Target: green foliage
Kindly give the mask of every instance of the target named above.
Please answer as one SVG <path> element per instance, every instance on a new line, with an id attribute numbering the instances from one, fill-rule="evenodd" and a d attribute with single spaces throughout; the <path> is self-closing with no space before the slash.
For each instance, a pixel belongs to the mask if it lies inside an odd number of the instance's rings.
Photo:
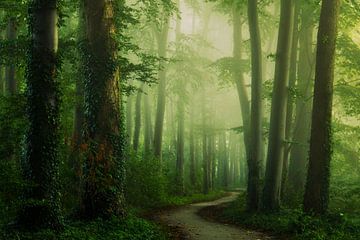
<path id="1" fill-rule="evenodd" d="M 0 182 L 1 186 L 0 191 L 0 224 L 10 221 L 16 212 L 17 208 L 19 204 L 18 197 L 25 184 L 21 179 L 21 173 L 19 167 L 19 160 L 22 154 L 22 147 L 19 143 L 23 142 L 23 138 L 27 124 L 27 122 L 24 116 L 25 112 L 25 98 L 22 94 L 9 97 L 0 97 L 0 143 L 1 141 L 0 150 Z"/>
<path id="2" fill-rule="evenodd" d="M 235 69 L 239 69 L 242 73 L 248 73 L 250 70 L 250 63 L 249 59 L 243 59 L 238 62 L 235 61 L 233 57 L 225 57 L 215 61 L 215 62 L 210 65 L 218 75 L 219 77 L 219 85 L 223 87 L 225 86 L 234 85 L 234 71 Z"/>
<path id="3" fill-rule="evenodd" d="M 10 231 L 6 232 L 0 232 L 0 238 L 10 240 L 77 240 L 117 240 L 163 240 L 167 239 L 165 234 L 160 229 L 158 226 L 143 219 L 138 218 L 132 215 L 130 215 L 123 219 L 115 218 L 106 221 L 102 220 L 98 220 L 91 222 L 71 222 L 67 224 L 62 232 L 55 232 L 46 229 L 38 232 L 14 232 Z"/>
<path id="4" fill-rule="evenodd" d="M 167 200 L 165 200 L 167 196 L 166 190 L 167 180 L 163 175 L 160 161 L 155 158 L 142 159 L 142 156 L 138 156 L 133 153 L 129 161 L 126 162 L 126 187 L 125 196 L 128 203 L 134 206 L 149 207 L 162 205 L 160 204 Z"/>
<path id="5" fill-rule="evenodd" d="M 213 201 L 227 195 L 227 193 L 219 190 L 218 191 L 214 191 L 210 192 L 207 194 L 196 193 L 185 196 L 169 196 L 166 202 L 166 205 L 175 206 L 180 206 L 189 204 L 193 203 L 204 202 Z"/>
<path id="6" fill-rule="evenodd" d="M 253 214 L 245 211 L 245 196 L 241 195 L 239 199 L 226 208 L 220 217 L 223 220 L 228 220 L 237 224 L 251 228 L 263 230 L 272 232 L 280 236 L 286 236 L 286 239 L 329 240 L 352 240 L 359 239 L 360 235 L 360 220 L 358 216 L 354 218 L 349 215 L 341 213 L 334 213 L 319 217 L 305 215 L 300 209 L 282 209 L 280 212 L 268 214 L 259 213 Z"/>

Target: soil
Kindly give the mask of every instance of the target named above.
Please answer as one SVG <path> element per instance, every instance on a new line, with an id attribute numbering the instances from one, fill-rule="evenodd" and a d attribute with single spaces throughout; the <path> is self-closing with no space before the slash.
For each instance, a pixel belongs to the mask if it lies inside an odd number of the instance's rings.
<path id="1" fill-rule="evenodd" d="M 261 232 L 241 228 L 230 224 L 216 222 L 212 220 L 212 209 L 214 210 L 219 209 L 218 206 L 222 206 L 227 203 L 234 201 L 238 195 L 238 193 L 231 193 L 230 196 L 225 197 L 215 201 L 210 202 L 198 203 L 185 206 L 180 208 L 161 211 L 157 214 L 155 220 L 159 222 L 166 227 L 167 227 L 171 234 L 169 239 L 180 240 L 190 239 L 193 240 L 263 240 L 276 239 L 266 234 Z"/>

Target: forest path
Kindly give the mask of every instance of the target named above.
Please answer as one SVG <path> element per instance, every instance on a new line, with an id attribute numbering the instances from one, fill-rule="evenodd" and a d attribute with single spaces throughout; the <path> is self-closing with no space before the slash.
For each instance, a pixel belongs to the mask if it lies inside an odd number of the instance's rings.
<path id="1" fill-rule="evenodd" d="M 176 234 L 172 239 L 181 240 L 185 239 L 200 240 L 259 240 L 272 239 L 272 238 L 262 233 L 244 229 L 238 227 L 210 221 L 204 219 L 197 214 L 202 209 L 208 207 L 215 206 L 234 201 L 237 197 L 239 193 L 231 193 L 231 195 L 215 201 L 193 204 L 172 211 L 164 212 L 159 216 L 162 222 L 167 224 L 172 229 L 181 233 Z"/>

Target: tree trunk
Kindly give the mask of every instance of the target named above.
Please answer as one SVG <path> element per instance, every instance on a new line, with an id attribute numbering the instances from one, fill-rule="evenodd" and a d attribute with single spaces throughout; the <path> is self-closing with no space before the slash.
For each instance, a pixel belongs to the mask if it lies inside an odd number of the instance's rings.
<path id="1" fill-rule="evenodd" d="M 184 135 L 185 123 L 184 125 L 185 119 L 185 102 L 184 102 L 186 87 L 186 82 L 180 77 L 178 80 L 178 84 L 177 115 L 178 113 L 177 120 L 178 124 L 177 125 L 177 147 L 176 170 L 176 175 L 177 195 L 183 195 L 185 190 L 184 187 L 184 141 L 185 143 Z M 176 37 L 175 41 L 177 45 L 180 43 L 181 31 L 181 21 L 180 17 L 176 17 L 176 29 L 175 33 Z M 180 10 L 180 0 L 177 0 L 177 6 Z"/>
<path id="2" fill-rule="evenodd" d="M 293 143 L 291 150 L 291 159 L 289 171 L 289 182 L 291 187 L 296 192 L 302 195 L 305 183 L 306 172 L 306 168 L 308 157 L 309 143 L 311 123 L 312 99 L 312 89 L 313 83 L 312 83 L 314 71 L 314 63 L 315 57 L 313 53 L 313 33 L 314 27 L 311 14 L 312 10 L 312 4 L 304 4 L 302 11 L 301 18 L 302 24 L 299 39 L 300 37 L 300 48 L 299 63 L 298 76 L 297 89 L 300 94 L 296 102 L 296 116 Z"/>
<path id="3" fill-rule="evenodd" d="M 297 79 L 298 51 L 299 39 L 299 19 L 300 7 L 298 2 L 295 2 L 295 7 L 294 24 L 292 36 L 292 42 L 290 62 L 289 83 L 288 94 L 286 115 L 285 130 L 285 140 L 286 140 L 285 144 L 283 162 L 283 167 L 281 187 L 281 199 L 284 197 L 285 193 L 288 175 L 289 157 L 290 150 L 292 145 L 291 144 L 293 129 L 293 112 L 294 100 L 295 98 L 291 95 L 291 91 L 295 88 L 295 84 Z"/>
<path id="4" fill-rule="evenodd" d="M 330 164 L 332 151 L 332 139 L 331 134 L 332 112 L 333 88 L 334 75 L 335 53 L 337 33 L 337 27 L 340 4 L 340 0 L 323 0 L 322 4 L 317 44 L 317 56 L 315 78 L 314 98 L 313 103 L 312 123 L 310 145 L 310 154 L 307 179 L 304 200 L 304 211 L 307 213 L 323 214 L 328 210 L 329 194 Z"/>
<path id="5" fill-rule="evenodd" d="M 209 179 L 210 174 L 209 169 L 209 162 L 208 143 L 209 145 L 208 131 L 206 119 L 205 98 L 205 89 L 203 89 L 202 98 L 202 130 L 203 140 L 202 144 L 203 150 L 203 193 L 208 195 L 209 191 L 210 183 Z"/>
<path id="6" fill-rule="evenodd" d="M 143 100 L 144 98 L 144 145 L 145 155 L 147 156 L 151 153 L 152 139 L 153 134 L 152 133 L 151 113 L 151 108 L 149 96 L 149 92 L 148 92 L 144 95 Z"/>
<path id="7" fill-rule="evenodd" d="M 294 17 L 294 0 L 281 0 L 281 11 L 279 31 L 276 61 L 274 84 L 272 103 L 270 124 L 267 163 L 265 177 L 265 183 L 263 193 L 263 206 L 264 210 L 277 210 L 280 206 L 280 195 L 282 172 L 282 168 L 284 152 L 285 129 L 286 109 L 287 97 L 288 89 L 289 71 L 292 34 L 292 30 Z"/>
<path id="8" fill-rule="evenodd" d="M 190 120 L 190 131 L 189 142 L 190 160 L 190 182 L 192 186 L 195 186 L 196 184 L 196 158 L 195 147 L 196 149 L 195 143 L 194 124 L 194 106 L 191 107 Z"/>
<path id="9" fill-rule="evenodd" d="M 162 152 L 162 145 L 163 131 L 164 119 L 166 99 L 166 70 L 164 66 L 163 60 L 161 60 L 161 68 L 159 71 L 158 80 L 159 78 L 158 91 L 157 108 L 155 124 L 154 137 L 154 156 L 161 160 Z M 167 46 L 168 40 L 169 24 L 169 20 L 170 22 L 169 16 L 164 16 L 164 25 L 161 31 L 157 36 L 158 50 L 158 56 L 161 58 L 166 58 Z"/>
<path id="10" fill-rule="evenodd" d="M 6 66 L 5 73 L 5 80 L 6 90 L 7 94 L 12 95 L 17 93 L 17 87 L 16 72 L 14 63 L 13 63 L 8 66 Z M 8 41 L 15 41 L 17 36 L 17 26 L 16 19 L 14 18 L 9 18 L 8 23 L 6 31 L 6 37 Z"/>
<path id="11" fill-rule="evenodd" d="M 126 106 L 126 121 L 127 139 L 127 144 L 128 144 L 130 148 L 130 146 L 132 142 L 133 126 L 133 121 L 132 117 L 133 111 L 133 97 L 134 96 L 130 95 L 128 97 L 127 95 Z"/>
<path id="12" fill-rule="evenodd" d="M 29 9 L 29 26 L 31 37 L 31 42 L 27 67 L 26 77 L 27 81 L 27 114 L 29 122 L 29 128 L 26 137 L 26 152 L 24 166 L 24 176 L 29 184 L 25 190 L 24 197 L 24 204 L 19 214 L 19 224 L 32 230 L 44 227 L 58 229 L 61 225 L 59 194 L 59 184 L 58 180 L 59 170 L 58 148 L 59 140 L 59 99 L 60 95 L 59 84 L 56 78 L 57 72 L 57 63 L 58 35 L 57 26 L 58 22 L 57 7 L 57 0 L 44 1 L 36 0 L 31 2 Z"/>
<path id="13" fill-rule="evenodd" d="M 113 215 L 122 215 L 124 211 L 124 198 L 123 194 L 124 172 L 124 157 L 125 133 L 122 126 L 121 95 L 119 84 L 119 72 L 116 61 L 116 55 L 117 45 L 113 36 L 116 31 L 114 19 L 114 4 L 112 0 L 84 0 L 85 28 L 85 38 L 86 46 L 83 50 L 86 64 L 85 69 L 85 101 L 86 139 L 88 143 L 88 148 L 85 165 L 83 199 L 84 211 L 85 217 L 92 219 L 99 217 L 109 217 Z"/>
<path id="14" fill-rule="evenodd" d="M 137 151 L 139 146 L 139 142 L 141 126 L 141 102 L 145 84 L 143 83 L 137 94 L 136 98 L 135 109 L 135 124 L 133 142 L 133 148 L 135 152 Z"/>
<path id="15" fill-rule="evenodd" d="M 233 52 L 234 62 L 234 80 L 236 84 L 240 105 L 242 116 L 243 121 L 244 137 L 244 142 L 246 150 L 246 156 L 249 156 L 250 142 L 250 133 L 249 129 L 250 121 L 250 108 L 249 99 L 247 91 L 243 74 L 241 71 L 242 45 L 242 32 L 241 15 L 239 9 L 238 10 L 235 3 L 233 9 L 233 24 L 234 30 L 233 28 L 234 46 Z"/>
<path id="16" fill-rule="evenodd" d="M 249 149 L 250 151 L 247 157 L 248 163 L 248 169 L 247 202 L 247 210 L 252 211 L 257 211 L 259 206 L 260 194 L 260 165 L 262 161 L 262 153 L 261 149 L 262 145 L 262 84 L 262 54 L 260 30 L 259 27 L 257 9 L 257 0 L 248 0 L 248 10 L 249 28 L 251 44 L 252 87 L 251 88 L 251 112 L 250 135 L 251 144 Z"/>
<path id="17" fill-rule="evenodd" d="M 228 162 L 229 156 L 226 140 L 226 132 L 224 132 L 220 134 L 219 142 L 220 152 L 219 158 L 220 156 L 219 163 L 221 162 L 222 169 L 221 167 L 222 173 L 222 187 L 227 188 L 228 188 L 229 184 L 228 180 L 229 170 L 229 166 Z"/>

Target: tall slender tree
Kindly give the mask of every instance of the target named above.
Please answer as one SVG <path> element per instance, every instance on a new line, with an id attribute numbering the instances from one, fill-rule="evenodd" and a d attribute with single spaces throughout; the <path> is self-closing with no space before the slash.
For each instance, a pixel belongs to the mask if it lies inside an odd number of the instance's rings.
<path id="1" fill-rule="evenodd" d="M 234 41 L 233 52 L 234 64 L 233 71 L 234 79 L 236 87 L 238 94 L 242 116 L 243 125 L 244 133 L 244 141 L 246 152 L 246 156 L 249 156 L 250 142 L 250 103 L 243 73 L 241 69 L 242 51 L 242 25 L 243 25 L 240 8 L 235 0 L 232 7 L 233 27 L 233 43 Z"/>
<path id="2" fill-rule="evenodd" d="M 133 143 L 133 147 L 134 151 L 137 151 L 139 146 L 139 142 L 141 126 L 141 102 L 145 84 L 144 82 L 138 91 L 136 96 L 135 109 L 135 123 L 134 132 Z"/>
<path id="3" fill-rule="evenodd" d="M 163 17 L 162 25 L 160 29 L 156 29 L 156 35 L 158 50 L 158 56 L 162 59 L 160 64 L 160 68 L 158 76 L 159 81 L 158 88 L 158 94 L 156 114 L 154 136 L 154 156 L 161 160 L 162 154 L 162 149 L 163 129 L 165 112 L 166 98 L 166 70 L 164 64 L 164 59 L 167 55 L 168 33 L 169 31 L 170 17 L 168 13 L 165 13 Z"/>
<path id="4" fill-rule="evenodd" d="M 292 36 L 292 31 L 294 16 L 294 0 L 281 0 L 281 11 L 276 61 L 275 74 L 271 112 L 267 161 L 265 176 L 265 183 L 263 191 L 263 199 L 262 201 L 264 210 L 277 210 L 280 206 L 280 194 L 284 151 L 285 131 L 286 110 L 287 96 L 288 92 L 287 91 L 289 76 L 289 71 Z"/>
<path id="5" fill-rule="evenodd" d="M 294 101 L 295 97 L 291 94 L 295 86 L 297 78 L 298 60 L 299 33 L 299 23 L 300 3 L 295 1 L 295 10 L 292 40 L 291 55 L 290 60 L 289 81 L 288 94 L 286 114 L 285 133 L 285 144 L 283 161 L 283 165 L 281 189 L 281 195 L 282 199 L 285 194 L 286 187 L 288 178 L 289 160 L 289 156 L 291 149 L 293 145 L 291 144 L 292 140 L 293 126 L 293 118 Z"/>
<path id="6" fill-rule="evenodd" d="M 185 161 L 184 157 L 185 133 L 184 134 L 185 128 L 185 102 L 184 100 L 186 88 L 186 82 L 180 77 L 177 82 L 178 93 L 177 108 L 177 143 L 176 176 L 177 194 L 181 195 L 185 192 L 184 185 L 184 161 Z M 177 50 L 179 50 L 178 45 L 181 39 L 181 18 L 177 16 L 176 20 L 175 37 L 175 41 L 177 45 Z M 178 10 L 180 8 L 180 0 L 177 0 L 176 2 Z"/>
<path id="7" fill-rule="evenodd" d="M 304 208 L 305 212 L 310 213 L 322 214 L 326 212 L 328 208 L 329 196 L 330 162 L 331 162 L 332 146 L 331 142 L 332 140 L 331 133 L 333 89 L 336 41 L 337 35 L 337 28 L 340 5 L 340 0 L 323 0 L 322 4 L 317 43 L 317 53 L 314 94 L 312 120 L 310 147 L 310 153 L 308 171 L 304 200 Z"/>
<path id="8" fill-rule="evenodd" d="M 315 57 L 313 47 L 313 41 L 314 21 L 312 17 L 313 10 L 311 3 L 302 3 L 301 22 L 301 26 L 299 38 L 299 48 L 298 79 L 296 88 L 300 95 L 296 101 L 296 114 L 293 138 L 293 142 L 291 150 L 289 172 L 289 182 L 292 188 L 298 193 L 302 194 L 304 188 L 306 176 L 306 168 L 308 157 L 312 104 L 313 87 L 314 65 Z"/>
<path id="9" fill-rule="evenodd" d="M 247 198 L 247 209 L 251 211 L 256 211 L 258 208 L 260 196 L 260 164 L 262 161 L 262 103 L 262 57 L 261 39 L 257 11 L 258 5 L 258 0 L 248 0 L 248 14 L 251 48 L 252 83 L 251 92 L 251 112 L 250 135 L 250 140 L 249 155 L 247 156 L 248 162 L 248 175 Z"/>

